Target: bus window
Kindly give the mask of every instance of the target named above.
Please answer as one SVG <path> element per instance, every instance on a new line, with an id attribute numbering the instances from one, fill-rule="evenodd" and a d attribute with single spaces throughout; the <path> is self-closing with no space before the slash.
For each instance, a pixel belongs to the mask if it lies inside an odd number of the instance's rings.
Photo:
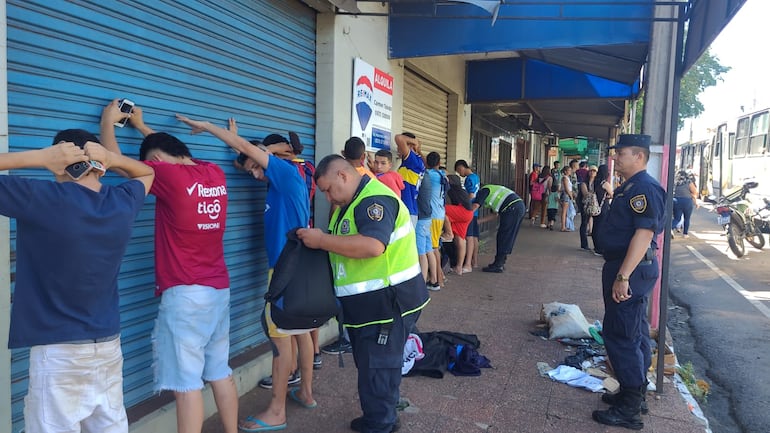
<path id="1" fill-rule="evenodd" d="M 764 153 L 767 138 L 768 128 L 768 122 L 769 112 L 763 112 L 752 117 L 751 126 L 750 145 L 749 143 L 748 153 L 752 155 L 760 155 Z"/>
<path id="2" fill-rule="evenodd" d="M 734 149 L 733 156 L 745 156 L 747 152 L 748 148 L 749 140 L 749 118 L 747 117 L 739 120 L 738 122 L 734 145 Z"/>

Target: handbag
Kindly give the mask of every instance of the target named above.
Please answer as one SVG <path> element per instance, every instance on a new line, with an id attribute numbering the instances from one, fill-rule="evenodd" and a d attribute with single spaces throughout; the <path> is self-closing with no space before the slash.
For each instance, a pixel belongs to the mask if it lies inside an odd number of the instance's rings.
<path id="1" fill-rule="evenodd" d="M 601 206 L 598 201 L 595 191 L 589 191 L 586 195 L 583 201 L 584 210 L 587 214 L 592 216 L 596 216 L 600 215 L 601 211 Z"/>

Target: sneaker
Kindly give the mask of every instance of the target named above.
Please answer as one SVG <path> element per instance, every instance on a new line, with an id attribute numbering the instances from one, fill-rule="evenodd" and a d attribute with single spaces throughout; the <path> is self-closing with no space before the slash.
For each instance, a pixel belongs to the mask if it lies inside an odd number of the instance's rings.
<path id="1" fill-rule="evenodd" d="M 466 273 L 470 273 L 472 272 L 472 268 L 462 268 L 462 272 L 465 274 Z"/>
<path id="2" fill-rule="evenodd" d="M 440 284 L 438 283 L 432 283 L 430 282 L 426 284 L 428 290 L 434 291 L 438 291 L 441 290 Z"/>
<path id="3" fill-rule="evenodd" d="M 363 432 L 363 417 L 359 417 L 354 419 L 350 423 L 350 429 L 357 432 Z M 395 423 L 390 431 L 392 433 L 396 432 L 400 429 L 401 425 L 399 417 L 397 418 Z"/>
<path id="4" fill-rule="evenodd" d="M 548 227 L 544 224 L 540 224 L 540 227 L 542 228 L 546 228 Z"/>
<path id="5" fill-rule="evenodd" d="M 258 382 L 258 386 L 265 389 L 273 389 L 273 382 L 272 375 L 262 379 Z M 296 371 L 289 376 L 288 381 L 288 385 L 293 385 L 298 384 L 301 380 L 300 372 Z"/>
<path id="6" fill-rule="evenodd" d="M 683 237 L 685 239 L 689 239 L 690 235 L 689 237 L 689 234 L 684 234 Z"/>
<path id="7" fill-rule="evenodd" d="M 598 252 L 594 249 L 592 250 L 591 250 L 594 255 L 597 256 L 601 257 L 602 255 L 602 254 Z"/>
<path id="8" fill-rule="evenodd" d="M 316 353 L 315 355 L 314 353 L 313 364 L 313 370 L 317 370 L 322 368 L 322 364 L 323 362 L 320 353 Z"/>
<path id="9" fill-rule="evenodd" d="M 352 353 L 352 347 L 348 341 L 344 340 L 337 340 L 336 342 L 332 343 L 321 348 L 321 352 L 326 354 L 333 355 L 344 353 Z"/>

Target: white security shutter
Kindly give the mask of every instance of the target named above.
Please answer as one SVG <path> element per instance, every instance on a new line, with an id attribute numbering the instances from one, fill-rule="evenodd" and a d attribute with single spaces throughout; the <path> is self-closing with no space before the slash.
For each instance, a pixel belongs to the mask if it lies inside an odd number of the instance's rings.
<path id="1" fill-rule="evenodd" d="M 441 156 L 441 165 L 446 164 L 447 148 L 448 113 L 448 94 L 444 91 L 409 69 L 405 69 L 404 74 L 403 130 L 414 133 L 420 141 L 422 153 L 425 157 L 432 151 L 438 152 Z"/>

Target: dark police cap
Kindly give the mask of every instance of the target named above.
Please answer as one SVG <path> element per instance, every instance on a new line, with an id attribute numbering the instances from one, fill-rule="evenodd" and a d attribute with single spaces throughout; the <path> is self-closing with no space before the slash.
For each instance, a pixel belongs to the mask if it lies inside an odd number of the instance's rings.
<path id="1" fill-rule="evenodd" d="M 621 134 L 618 139 L 617 143 L 613 146 L 608 147 L 608 149 L 618 149 L 628 147 L 639 147 L 649 149 L 651 144 L 651 136 L 647 135 L 637 134 Z"/>

